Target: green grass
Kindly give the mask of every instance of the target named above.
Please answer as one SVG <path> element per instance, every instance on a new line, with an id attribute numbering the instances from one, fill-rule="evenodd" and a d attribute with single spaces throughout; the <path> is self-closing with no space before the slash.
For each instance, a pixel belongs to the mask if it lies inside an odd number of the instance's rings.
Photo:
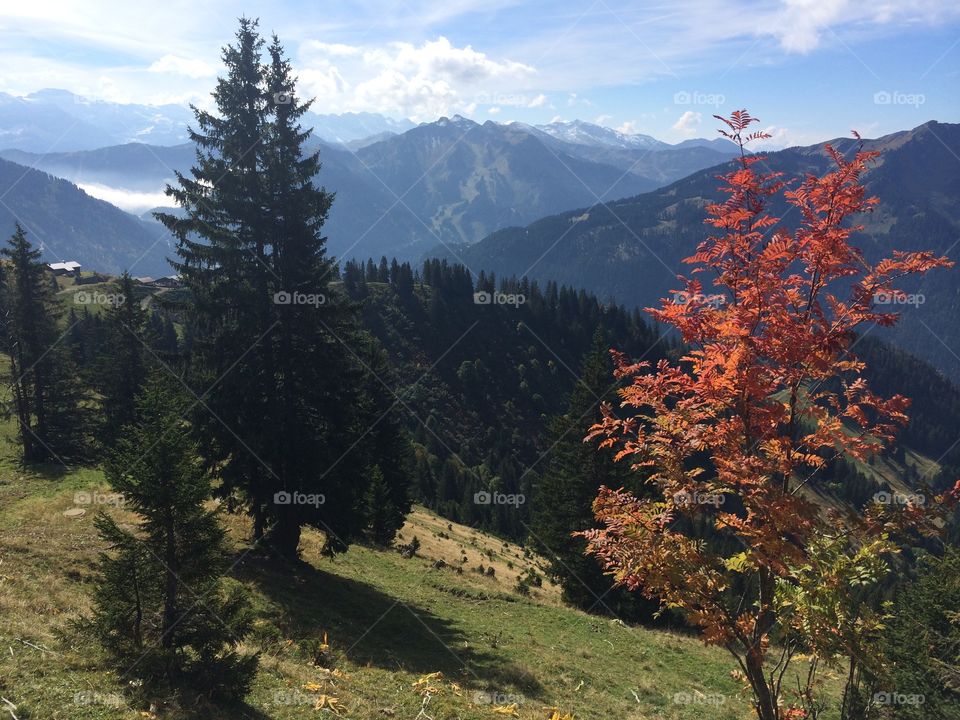
<path id="1" fill-rule="evenodd" d="M 417 509 L 402 532 L 406 541 L 416 534 L 422 543 L 421 555 L 407 560 L 395 551 L 356 546 L 332 560 L 320 557 L 321 537 L 312 531 L 303 534 L 301 563 L 286 566 L 248 549 L 246 519 L 235 516 L 224 517 L 235 544 L 237 564 L 231 575 L 248 589 L 257 612 L 255 631 L 245 642 L 245 650 L 261 652 L 260 671 L 245 705 L 219 713 L 204 711 L 200 717 L 276 719 L 334 716 L 331 711 L 313 709 L 322 694 L 336 698 L 343 717 L 358 720 L 415 719 L 422 708 L 434 720 L 501 718 L 476 693 L 495 693 L 504 703 L 517 702 L 518 718 L 547 720 L 553 707 L 580 719 L 728 720 L 752 717 L 747 698 L 730 675 L 734 663 L 722 651 L 683 634 L 632 627 L 563 607 L 549 583 L 526 599 L 512 590 L 517 575 L 540 562 L 518 547 Z M 101 544 L 94 529 L 92 508 L 79 520 L 63 516 L 79 492 L 108 491 L 99 470 L 46 467 L 23 471 L 7 456 L 0 459 L 0 695 L 15 705 L 18 719 L 192 717 L 189 711 L 158 701 L 154 708 L 131 706 L 123 682 L 110 670 L 100 649 L 81 632 L 63 632 L 88 610 Z M 426 701 L 412 686 L 421 676 L 439 671 L 444 677 L 431 682 L 440 692 Z M 324 668 L 313 663 L 312 649 L 327 636 L 330 648 Z M 479 562 L 496 567 L 496 577 L 481 576 L 471 570 Z M 103 506 L 122 521 L 134 519 L 121 509 Z M 461 575 L 454 571 L 464 553 L 468 559 Z M 450 566 L 435 570 L 434 560 L 443 558 Z"/>

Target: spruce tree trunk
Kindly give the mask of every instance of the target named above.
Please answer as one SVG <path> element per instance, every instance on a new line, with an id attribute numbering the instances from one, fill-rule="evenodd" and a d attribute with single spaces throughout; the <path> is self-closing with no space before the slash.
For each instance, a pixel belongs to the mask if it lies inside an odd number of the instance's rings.
<path id="1" fill-rule="evenodd" d="M 267 533 L 266 538 L 266 544 L 274 552 L 282 557 L 289 559 L 296 559 L 301 531 L 299 521 L 287 507 L 281 506 L 276 516 L 276 521 Z"/>
<path id="2" fill-rule="evenodd" d="M 252 512 L 254 517 L 253 534 L 253 540 L 256 542 L 264 538 L 264 534 L 265 518 L 263 505 L 256 499 L 252 504 Z"/>
<path id="3" fill-rule="evenodd" d="M 37 459 L 47 459 L 50 450 L 42 446 L 42 442 L 49 442 L 49 436 L 47 424 L 47 416 L 45 404 L 46 386 L 46 378 L 44 373 L 43 362 L 37 362 L 32 369 L 34 384 L 34 412 L 36 419 L 36 433 L 40 441 L 36 450 Z"/>
<path id="4" fill-rule="evenodd" d="M 162 644 L 167 649 L 173 646 L 173 628 L 177 621 L 176 610 L 177 577 L 176 570 L 176 550 L 173 513 L 168 513 L 165 519 L 165 553 L 164 562 L 166 566 L 163 617 L 163 629 Z"/>
<path id="5" fill-rule="evenodd" d="M 143 616 L 143 609 L 140 590 L 140 582 L 138 570 L 136 561 L 131 566 L 135 599 L 135 614 L 133 630 L 135 644 L 137 648 L 142 648 L 142 635 L 141 628 Z"/>
<path id="6" fill-rule="evenodd" d="M 18 346 L 17 351 L 11 351 L 10 358 L 11 376 L 14 380 L 13 389 L 17 418 L 23 451 L 23 460 L 29 462 L 35 460 L 34 440 L 30 427 L 30 415 L 22 379 L 18 368 L 22 366 L 22 355 Z M 20 356 L 20 363 L 16 362 L 15 355 Z"/>

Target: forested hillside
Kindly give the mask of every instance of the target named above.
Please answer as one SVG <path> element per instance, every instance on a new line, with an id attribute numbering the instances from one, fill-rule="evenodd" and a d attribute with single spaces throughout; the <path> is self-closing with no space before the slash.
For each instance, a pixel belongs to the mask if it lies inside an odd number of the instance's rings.
<path id="1" fill-rule="evenodd" d="M 170 235 L 157 223 L 144 221 L 120 210 L 107 202 L 91 197 L 71 183 L 37 170 L 0 159 L 0 191 L 4 199 L 0 207 L 0 223 L 6 232 L 11 232 L 17 221 L 29 228 L 35 242 L 43 246 L 44 256 L 48 262 L 76 260 L 89 269 L 114 274 L 127 269 L 138 275 L 167 274 L 169 270 L 167 259 L 172 252 Z"/>
<path id="2" fill-rule="evenodd" d="M 662 189 L 636 197 L 592 206 L 540 220 L 528 226 L 499 230 L 472 247 L 456 248 L 456 258 L 473 269 L 578 285 L 620 303 L 649 307 L 679 288 L 675 276 L 689 272 L 683 261 L 709 233 L 704 221 L 706 205 L 722 197 L 716 177 L 730 166 L 720 166 L 699 172 Z M 881 201 L 871 213 L 855 219 L 866 227 L 853 240 L 870 262 L 894 252 L 922 248 L 955 256 L 960 232 L 960 166 L 953 157 L 960 148 L 960 125 L 931 122 L 911 130 L 864 142 L 865 149 L 881 151 L 880 159 L 864 175 L 867 191 Z M 898 304 L 904 320 L 894 328 L 874 330 L 881 337 L 925 359 L 956 381 L 960 376 L 960 362 L 949 349 L 960 345 L 956 270 L 930 274 L 903 289 L 915 301 Z M 768 153 L 762 167 L 781 172 L 792 188 L 808 173 L 822 173 L 831 163 L 821 144 Z M 784 227 L 795 227 L 801 218 L 776 198 L 768 209 L 783 220 Z M 857 148 L 857 142 L 843 138 L 832 143 L 848 156 Z M 437 256 L 450 257 L 447 248 L 437 248 Z"/>

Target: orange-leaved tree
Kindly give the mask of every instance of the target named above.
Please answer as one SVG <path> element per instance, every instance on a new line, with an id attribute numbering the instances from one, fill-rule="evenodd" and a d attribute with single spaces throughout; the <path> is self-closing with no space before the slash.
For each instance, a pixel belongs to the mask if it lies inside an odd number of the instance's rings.
<path id="1" fill-rule="evenodd" d="M 860 147 L 851 159 L 826 145 L 835 168 L 821 176 L 807 176 L 790 189 L 778 173 L 757 171 L 764 158 L 744 152 L 744 144 L 767 135 L 748 131 L 754 120 L 744 109 L 724 119 L 724 134 L 742 149 L 734 169 L 721 177 L 726 200 L 706 208 L 712 233 L 686 261 L 694 266 L 693 278 L 681 278 L 684 288 L 651 314 L 679 331 L 688 350 L 678 366 L 662 360 L 653 368 L 613 351 L 617 376 L 625 381 L 619 411 L 608 407 L 589 435 L 646 474 L 653 491 L 645 497 L 602 487 L 593 508 L 603 528 L 586 532 L 588 548 L 621 583 L 686 614 L 702 631 L 706 641 L 730 650 L 752 692 L 760 720 L 807 717 L 809 711 L 786 706 L 780 686 L 795 651 L 815 652 L 824 645 L 817 637 L 797 637 L 844 621 L 793 606 L 798 595 L 780 591 L 808 585 L 810 573 L 839 566 L 821 561 L 824 549 L 842 541 L 853 561 L 869 569 L 877 557 L 895 549 L 894 534 L 932 529 L 934 524 L 918 503 L 868 509 L 865 513 L 826 511 L 809 496 L 810 478 L 840 455 L 863 461 L 887 447 L 907 418 L 908 400 L 901 396 L 884 399 L 871 392 L 862 375 L 865 366 L 849 352 L 859 325 L 892 325 L 898 316 L 877 309 L 876 295 L 895 293 L 897 280 L 951 264 L 927 252 L 900 252 L 873 265 L 849 241 L 859 228 L 850 217 L 870 210 L 877 199 L 867 198 L 860 178 L 876 155 Z M 797 221 L 791 230 L 769 212 L 770 201 L 781 193 Z M 706 293 L 697 273 L 711 273 L 715 292 Z M 850 651 L 853 641 L 833 643 L 832 651 Z M 823 588 L 847 581 L 824 576 Z M 844 629 L 827 627 L 833 637 Z"/>

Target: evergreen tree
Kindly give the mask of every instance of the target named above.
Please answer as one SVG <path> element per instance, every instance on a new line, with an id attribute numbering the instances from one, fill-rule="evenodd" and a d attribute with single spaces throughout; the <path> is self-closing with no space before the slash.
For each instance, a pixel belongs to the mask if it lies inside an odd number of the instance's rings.
<path id="1" fill-rule="evenodd" d="M 79 407 L 83 393 L 79 378 L 59 324 L 61 310 L 54 295 L 54 289 L 39 250 L 32 248 L 22 227 L 18 224 L 7 246 L 0 253 L 9 260 L 9 269 L 4 275 L 3 297 L 4 313 L 4 344 L 9 353 L 12 393 L 22 457 L 25 462 L 64 461 L 83 456 L 87 440 Z"/>
<path id="2" fill-rule="evenodd" d="M 161 352 L 169 356 L 177 356 L 179 349 L 179 343 L 174 323 L 170 317 L 165 317 L 163 325 L 163 332 L 160 347 Z"/>
<path id="3" fill-rule="evenodd" d="M 108 448 L 112 447 L 124 427 L 133 422 L 136 416 L 136 399 L 142 388 L 147 372 L 144 354 L 144 334 L 146 326 L 146 314 L 136 294 L 133 281 L 127 272 L 119 278 L 116 299 L 106 314 L 106 347 L 108 351 L 100 355 L 99 370 L 99 391 L 102 397 L 101 408 L 103 422 L 101 432 L 101 443 Z"/>
<path id="4" fill-rule="evenodd" d="M 918 577 L 903 587 L 898 594 L 891 616 L 884 633 L 884 655 L 890 670 L 889 677 L 879 679 L 876 689 L 889 695 L 897 693 L 923 698 L 922 702 L 893 703 L 894 718 L 909 720 L 924 720 L 928 718 L 947 720 L 960 720 L 960 570 L 960 550 L 951 546 L 942 558 L 926 555 L 920 560 Z"/>
<path id="5" fill-rule="evenodd" d="M 336 265 L 327 255 L 322 229 L 334 196 L 312 182 L 320 170 L 319 154 L 303 151 L 310 133 L 298 124 L 311 103 L 298 101 L 290 65 L 276 36 L 268 49 L 269 63 L 261 63 L 262 42 L 253 20 L 240 22 L 236 47 L 226 47 L 223 57 L 227 72 L 214 93 L 218 116 L 196 110 L 199 131 L 191 133 L 199 152 L 192 178 L 178 176 L 179 187 L 167 190 L 185 210 L 185 218 L 158 216 L 179 237 L 177 270 L 195 297 L 196 347 L 200 380 L 218 388 L 205 405 L 201 431 L 204 458 L 219 472 L 224 493 L 241 497 L 254 515 L 254 535 L 280 554 L 295 556 L 301 527 L 309 524 L 327 533 L 329 550 L 340 550 L 363 530 L 368 461 L 356 447 L 360 373 L 349 348 L 360 347 L 355 309 L 330 290 L 330 281 L 337 278 Z M 308 495 L 325 501 L 299 505 L 294 499 Z"/>
<path id="6" fill-rule="evenodd" d="M 165 362 L 170 363 L 177 361 L 180 355 L 181 347 L 173 320 L 168 309 L 163 308 L 159 310 L 153 308 L 146 316 L 143 338 L 150 350 Z M 184 328 L 183 352 L 187 352 L 190 343 L 189 338 L 191 325 L 187 324 Z"/>
<path id="7" fill-rule="evenodd" d="M 223 494 L 248 494 L 270 469 L 262 466 L 259 453 L 249 444 L 260 436 L 266 414 L 266 372 L 253 350 L 269 327 L 264 244 L 268 235 L 262 211 L 260 148 L 265 131 L 266 104 L 263 88 L 265 69 L 260 60 L 263 43 L 256 30 L 256 22 L 243 17 L 236 35 L 237 45 L 224 47 L 222 57 L 228 73 L 220 78 L 213 93 L 217 114 L 193 108 L 198 127 L 189 131 L 198 156 L 189 176 L 177 173 L 177 186 L 168 186 L 167 193 L 184 209 L 184 217 L 156 214 L 178 239 L 175 267 L 192 296 L 196 362 L 191 364 L 191 382 L 204 389 L 219 383 L 195 419 L 202 452 L 208 466 L 218 468 Z M 151 316 L 151 336 L 163 337 L 162 318 Z M 262 513 L 258 513 L 257 535 L 262 534 Z M 252 494 L 265 497 L 266 489 Z M 253 502 L 258 511 L 263 502 Z"/>
<path id="8" fill-rule="evenodd" d="M 367 517 L 367 529 L 372 541 L 381 545 L 388 546 L 392 543 L 398 529 L 402 526 L 404 514 L 393 502 L 391 490 L 379 465 L 374 465 L 371 471 L 371 478 L 365 501 Z"/>
<path id="9" fill-rule="evenodd" d="M 386 353 L 373 338 L 366 338 L 360 360 L 365 370 L 363 379 L 358 431 L 364 442 L 363 454 L 371 464 L 369 475 L 370 486 L 365 499 L 367 518 L 367 531 L 375 542 L 389 546 L 411 508 L 410 483 L 414 470 L 413 449 L 399 413 L 400 402 L 395 399 L 390 388 L 398 384 Z"/>
<path id="10" fill-rule="evenodd" d="M 600 400 L 613 400 L 613 389 L 610 385 L 611 365 L 605 333 L 598 328 L 594 336 L 591 349 L 584 358 L 579 381 L 572 391 L 567 412 L 552 421 L 550 428 L 552 450 L 550 463 L 536 484 L 530 530 L 530 543 L 549 561 L 549 573 L 561 586 L 564 600 L 578 607 L 600 613 L 609 608 L 621 615 L 637 617 L 650 612 L 645 603 L 622 590 L 610 591 L 612 580 L 604 575 L 596 559 L 585 555 L 586 541 L 571 534 L 594 527 L 592 503 L 601 485 L 616 488 L 633 483 L 627 468 L 614 463 L 612 453 L 598 451 L 582 441 L 590 426 L 600 418 Z"/>
<path id="11" fill-rule="evenodd" d="M 227 567 L 225 536 L 215 513 L 204 506 L 212 493 L 209 479 L 197 460 L 196 449 L 182 416 L 186 404 L 157 373 L 149 378 L 137 403 L 138 421 L 125 428 L 105 466 L 106 476 L 114 490 L 122 494 L 126 508 L 139 516 L 137 531 L 126 530 L 102 512 L 94 522 L 111 549 L 100 556 L 100 576 L 95 593 L 94 629 L 121 669 L 136 659 L 137 674 L 153 687 L 187 687 L 225 699 L 237 699 L 246 694 L 257 667 L 257 657 L 239 654 L 235 646 L 249 629 L 250 619 L 245 599 L 239 590 L 227 591 L 220 577 Z"/>

